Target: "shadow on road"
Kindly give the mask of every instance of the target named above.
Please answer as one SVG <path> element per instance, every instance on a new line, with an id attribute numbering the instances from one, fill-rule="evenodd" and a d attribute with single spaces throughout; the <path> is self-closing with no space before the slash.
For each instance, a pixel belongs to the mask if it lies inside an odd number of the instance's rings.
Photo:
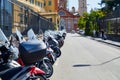
<path id="1" fill-rule="evenodd" d="M 87 64 L 76 64 L 78 65 L 73 65 L 73 67 L 86 67 L 91 66 L 93 65 Z"/>
<path id="2" fill-rule="evenodd" d="M 120 58 L 120 56 L 116 57 L 110 60 L 103 62 L 99 64 L 93 65 L 94 66 L 98 66 L 106 64 L 111 62 Z"/>
<path id="3" fill-rule="evenodd" d="M 78 64 L 72 66 L 74 67 L 83 67 L 96 66 L 101 66 L 111 62 L 120 58 L 120 56 L 117 57 L 112 59 L 101 63 L 99 64 Z"/>

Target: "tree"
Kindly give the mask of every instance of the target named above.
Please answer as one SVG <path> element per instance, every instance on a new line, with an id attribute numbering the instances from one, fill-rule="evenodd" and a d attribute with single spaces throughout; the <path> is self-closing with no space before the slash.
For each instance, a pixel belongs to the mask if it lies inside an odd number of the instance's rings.
<path id="1" fill-rule="evenodd" d="M 89 14 L 85 12 L 84 14 L 83 12 L 83 16 L 80 17 L 78 21 L 78 25 L 80 29 L 85 29 L 86 25 L 86 23 L 89 19 Z"/>
<path id="2" fill-rule="evenodd" d="M 105 14 L 100 10 L 94 10 L 96 11 L 93 10 L 89 13 L 91 14 L 85 13 L 84 13 L 82 17 L 79 18 L 78 25 L 80 26 L 80 30 L 81 28 L 84 29 L 85 29 L 86 36 L 87 35 L 91 35 L 93 30 L 99 31 L 98 20 L 104 16 Z"/>
<path id="3" fill-rule="evenodd" d="M 85 22 L 84 17 L 80 17 L 78 21 L 79 29 L 84 29 L 85 27 Z"/>
<path id="4" fill-rule="evenodd" d="M 101 5 L 106 4 L 104 5 L 106 6 L 101 9 L 107 13 L 109 13 L 113 11 L 119 6 L 120 6 L 120 0 L 102 0 L 101 3 Z"/>

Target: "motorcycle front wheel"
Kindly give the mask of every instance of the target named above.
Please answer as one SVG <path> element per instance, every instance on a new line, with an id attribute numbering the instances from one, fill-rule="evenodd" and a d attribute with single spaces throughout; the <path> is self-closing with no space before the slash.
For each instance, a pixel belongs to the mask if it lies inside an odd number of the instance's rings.
<path id="1" fill-rule="evenodd" d="M 41 64 L 40 69 L 42 69 L 46 74 L 46 78 L 50 78 L 53 74 L 53 67 L 51 63 L 49 62 L 45 62 L 46 66 L 47 64 L 47 68 L 43 65 L 45 64 Z"/>
<path id="2" fill-rule="evenodd" d="M 55 51 L 57 58 L 61 56 L 61 50 L 58 48 L 56 48 Z"/>

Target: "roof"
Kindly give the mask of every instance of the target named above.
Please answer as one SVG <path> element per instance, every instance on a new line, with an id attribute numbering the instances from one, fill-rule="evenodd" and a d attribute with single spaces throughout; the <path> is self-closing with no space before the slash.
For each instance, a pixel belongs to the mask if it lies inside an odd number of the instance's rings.
<path id="1" fill-rule="evenodd" d="M 67 15 L 71 16 L 75 16 L 73 14 L 68 11 L 68 10 L 61 7 L 58 9 L 58 12 L 63 11 L 66 13 L 67 13 Z"/>
<path id="2" fill-rule="evenodd" d="M 58 12 L 63 11 L 68 15 L 66 16 L 78 17 L 79 17 L 81 16 L 76 13 L 74 14 L 68 11 L 68 10 L 61 7 L 58 9 Z"/>

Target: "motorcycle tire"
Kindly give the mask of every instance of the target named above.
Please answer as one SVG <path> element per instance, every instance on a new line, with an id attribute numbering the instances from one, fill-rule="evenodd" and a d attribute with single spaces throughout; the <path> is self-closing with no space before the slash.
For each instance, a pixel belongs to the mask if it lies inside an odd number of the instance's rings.
<path id="1" fill-rule="evenodd" d="M 61 51 L 62 50 L 58 49 L 55 51 L 56 55 L 57 58 L 61 56 Z"/>
<path id="2" fill-rule="evenodd" d="M 41 66 L 39 68 L 43 70 L 46 74 L 46 78 L 50 78 L 53 74 L 53 67 L 51 63 L 47 61 L 45 61 L 46 65 L 47 65 L 48 69 L 45 69 L 45 67 L 42 63 Z"/>
<path id="3" fill-rule="evenodd" d="M 64 45 L 64 41 L 65 40 L 62 39 L 58 40 L 59 44 L 59 48 L 60 48 Z"/>

